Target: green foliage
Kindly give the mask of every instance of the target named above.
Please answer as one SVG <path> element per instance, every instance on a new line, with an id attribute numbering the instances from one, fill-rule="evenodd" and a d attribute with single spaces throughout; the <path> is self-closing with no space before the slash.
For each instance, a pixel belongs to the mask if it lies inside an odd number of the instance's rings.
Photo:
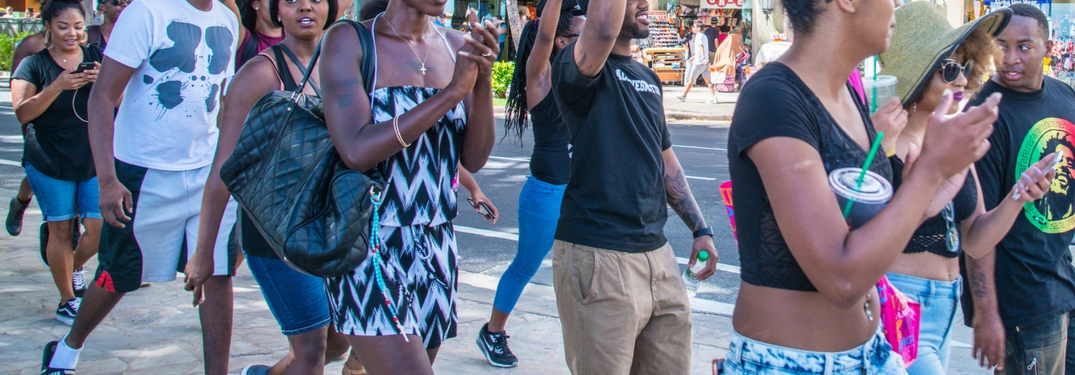
<path id="1" fill-rule="evenodd" d="M 5 33 L 0 33 L 0 71 L 11 71 L 11 65 L 14 51 L 17 43 L 26 37 L 35 33 L 31 31 L 26 31 L 13 36 Z"/>
<path id="2" fill-rule="evenodd" d="M 499 98 L 506 98 L 508 91 L 508 89 L 511 83 L 514 70 L 514 62 L 506 61 L 501 61 L 494 63 L 492 74 L 492 88 L 494 93 L 494 97 Z"/>

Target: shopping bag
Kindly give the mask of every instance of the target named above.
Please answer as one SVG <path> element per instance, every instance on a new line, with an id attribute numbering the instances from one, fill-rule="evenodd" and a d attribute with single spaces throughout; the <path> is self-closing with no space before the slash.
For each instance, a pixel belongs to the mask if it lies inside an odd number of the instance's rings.
<path id="1" fill-rule="evenodd" d="M 920 328 L 921 307 L 919 303 L 908 298 L 892 285 L 886 277 L 882 277 L 876 286 L 879 293 L 881 322 L 885 337 L 896 353 L 900 354 L 904 361 L 905 368 L 910 366 L 917 357 Z"/>

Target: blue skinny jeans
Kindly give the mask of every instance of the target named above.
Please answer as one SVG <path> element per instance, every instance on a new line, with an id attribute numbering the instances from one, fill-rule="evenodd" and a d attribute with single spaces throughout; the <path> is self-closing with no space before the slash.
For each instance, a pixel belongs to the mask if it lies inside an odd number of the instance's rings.
<path id="1" fill-rule="evenodd" d="M 525 286 L 536 273 L 552 248 L 562 200 L 567 185 L 554 185 L 529 176 L 520 193 L 518 207 L 519 237 L 517 251 L 514 259 L 500 279 L 494 301 L 494 307 L 499 311 L 511 314 Z"/>

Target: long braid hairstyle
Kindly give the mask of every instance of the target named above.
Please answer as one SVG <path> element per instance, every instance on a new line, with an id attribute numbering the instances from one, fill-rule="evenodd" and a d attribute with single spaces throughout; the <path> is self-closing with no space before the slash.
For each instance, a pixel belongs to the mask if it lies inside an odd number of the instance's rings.
<path id="1" fill-rule="evenodd" d="M 521 146 L 523 134 L 528 126 L 529 120 L 528 104 L 526 98 L 526 65 L 532 51 L 538 32 L 539 19 L 528 22 L 522 30 L 516 56 L 514 71 L 506 105 L 505 133 L 504 137 L 512 136 L 513 142 Z M 577 6 L 577 0 L 545 0 L 539 5 L 538 14 L 542 13 L 545 1 L 563 1 L 562 9 L 559 15 L 555 36 L 560 37 L 569 35 L 573 19 L 581 14 Z M 555 59 L 560 50 L 554 44 L 550 62 Z"/>

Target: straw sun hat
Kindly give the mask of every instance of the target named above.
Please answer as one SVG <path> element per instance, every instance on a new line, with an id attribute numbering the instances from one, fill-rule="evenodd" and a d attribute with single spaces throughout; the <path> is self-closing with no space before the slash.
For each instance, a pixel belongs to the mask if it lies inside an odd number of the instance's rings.
<path id="1" fill-rule="evenodd" d="M 1012 18 L 1012 12 L 1008 9 L 1002 9 L 970 22 L 958 28 L 952 28 L 941 10 L 927 1 L 914 1 L 895 10 L 896 26 L 891 39 L 890 48 L 879 56 L 883 74 L 898 77 L 896 93 L 906 107 L 919 94 L 944 59 L 952 55 L 963 40 L 975 29 L 979 29 L 992 36 L 999 34 Z"/>

